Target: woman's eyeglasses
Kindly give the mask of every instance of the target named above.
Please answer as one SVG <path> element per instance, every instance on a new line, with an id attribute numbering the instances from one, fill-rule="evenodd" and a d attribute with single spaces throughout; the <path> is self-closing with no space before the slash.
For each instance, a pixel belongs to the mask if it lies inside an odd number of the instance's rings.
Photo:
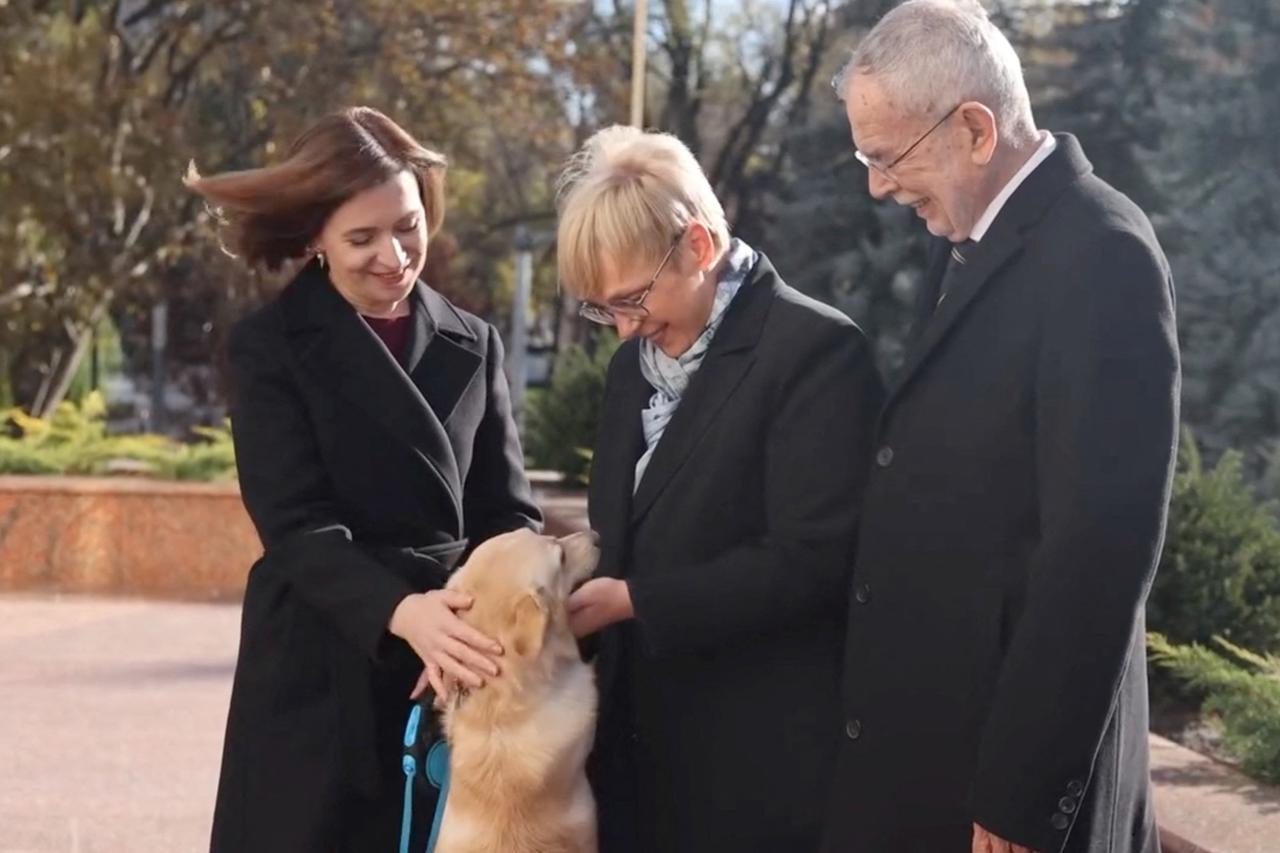
<path id="1" fill-rule="evenodd" d="M 649 312 L 644 303 L 652 291 L 658 279 L 683 236 L 683 233 L 676 235 L 661 262 L 645 286 L 633 295 L 622 297 L 604 304 L 584 302 L 579 305 L 579 315 L 590 321 L 604 325 L 615 325 L 618 318 L 642 319 L 648 316 Z"/>

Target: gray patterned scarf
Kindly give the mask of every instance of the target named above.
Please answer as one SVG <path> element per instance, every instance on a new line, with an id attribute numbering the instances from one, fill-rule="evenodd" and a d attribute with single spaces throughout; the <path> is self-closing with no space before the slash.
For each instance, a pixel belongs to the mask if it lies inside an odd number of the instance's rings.
<path id="1" fill-rule="evenodd" d="M 641 414 L 647 448 L 636 464 L 633 491 L 637 489 L 659 442 L 693 376 L 697 371 L 728 308 L 758 260 L 758 253 L 740 239 L 733 238 L 724 260 L 724 268 L 718 281 L 712 308 L 703 332 L 688 350 L 677 358 L 669 357 L 647 339 L 640 342 L 639 355 L 642 375 L 656 391 Z"/>

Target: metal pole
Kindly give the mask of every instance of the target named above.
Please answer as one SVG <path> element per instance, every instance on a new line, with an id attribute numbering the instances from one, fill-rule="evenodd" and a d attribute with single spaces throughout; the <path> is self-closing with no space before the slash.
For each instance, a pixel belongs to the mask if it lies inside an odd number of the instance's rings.
<path id="1" fill-rule="evenodd" d="M 165 352 L 167 344 L 167 301 L 162 300 L 153 306 L 151 315 L 152 371 L 152 400 L 149 429 L 156 434 L 164 429 Z"/>
<path id="2" fill-rule="evenodd" d="M 93 391 L 99 390 L 100 384 L 100 348 L 99 343 L 98 328 L 100 324 L 96 324 L 91 331 L 90 348 L 90 390 Z"/>
<path id="3" fill-rule="evenodd" d="M 644 120 L 644 113 L 647 35 L 647 17 L 646 0 L 635 0 L 635 8 L 633 26 L 633 39 L 631 85 L 630 122 L 633 127 L 641 128 Z"/>
<path id="4" fill-rule="evenodd" d="M 526 389 L 528 380 L 527 357 L 528 325 L 528 313 L 532 284 L 532 258 L 533 240 L 525 226 L 519 225 L 515 233 L 516 263 L 515 290 L 512 306 L 508 358 L 508 371 L 510 379 L 513 414 L 519 427 L 523 431 Z"/>

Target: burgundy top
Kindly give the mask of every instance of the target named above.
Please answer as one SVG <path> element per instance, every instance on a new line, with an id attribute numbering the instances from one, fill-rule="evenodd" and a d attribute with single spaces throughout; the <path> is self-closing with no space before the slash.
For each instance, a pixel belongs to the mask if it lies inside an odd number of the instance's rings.
<path id="1" fill-rule="evenodd" d="M 384 343 L 390 352 L 398 361 L 402 361 L 410 325 L 411 313 L 403 316 L 391 318 L 378 318 L 361 315 L 366 322 Z"/>

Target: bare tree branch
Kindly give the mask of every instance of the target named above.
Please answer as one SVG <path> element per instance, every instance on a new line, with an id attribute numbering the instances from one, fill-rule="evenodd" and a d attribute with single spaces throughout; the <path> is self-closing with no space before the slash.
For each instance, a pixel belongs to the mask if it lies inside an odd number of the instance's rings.
<path id="1" fill-rule="evenodd" d="M 165 11 L 165 9 L 173 4 L 174 0 L 149 0 L 146 4 L 136 9 L 125 18 L 120 24 L 123 28 L 130 28 L 145 20 Z M 117 16 L 113 15 L 111 20 L 116 20 Z M 118 10 L 119 3 L 115 4 Z"/>

